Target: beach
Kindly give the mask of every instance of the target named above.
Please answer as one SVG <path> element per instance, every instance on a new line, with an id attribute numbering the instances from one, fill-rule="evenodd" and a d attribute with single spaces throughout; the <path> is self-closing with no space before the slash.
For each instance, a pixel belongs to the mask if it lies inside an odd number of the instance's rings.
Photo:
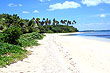
<path id="1" fill-rule="evenodd" d="M 99 41 L 97 40 L 88 39 L 83 37 L 73 36 L 67 36 L 70 34 L 75 34 L 73 33 L 64 33 L 58 34 L 60 33 L 57 33 L 53 34 L 46 34 L 46 37 L 42 40 L 39 41 L 40 46 L 36 46 L 25 48 L 28 50 L 32 51 L 32 54 L 27 57 L 29 58 L 25 58 L 23 61 L 19 61 L 16 63 L 12 64 L 6 68 L 0 68 L 0 73 L 110 73 L 110 54 L 110 42 Z"/>

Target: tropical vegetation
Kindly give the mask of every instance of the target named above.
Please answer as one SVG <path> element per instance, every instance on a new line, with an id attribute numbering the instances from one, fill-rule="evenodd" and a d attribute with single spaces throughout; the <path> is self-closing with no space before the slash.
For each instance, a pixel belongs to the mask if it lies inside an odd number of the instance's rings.
<path id="1" fill-rule="evenodd" d="M 6 67 L 6 65 L 11 65 L 9 64 L 19 61 L 17 60 L 22 60 L 27 57 L 28 53 L 29 54 L 31 53 L 24 48 L 26 47 L 35 45 L 39 45 L 38 44 L 37 40 L 43 39 L 44 35 L 41 33 L 61 33 L 74 32 L 78 31 L 77 28 L 76 28 L 71 25 L 76 24 L 76 22 L 74 19 L 73 21 L 67 20 L 61 20 L 60 22 L 55 19 L 55 17 L 51 22 L 51 20 L 47 18 L 43 18 L 41 21 L 40 18 L 34 18 L 34 16 L 31 20 L 27 19 L 23 19 L 21 18 L 16 14 L 11 15 L 7 14 L 0 14 L 0 67 Z"/>

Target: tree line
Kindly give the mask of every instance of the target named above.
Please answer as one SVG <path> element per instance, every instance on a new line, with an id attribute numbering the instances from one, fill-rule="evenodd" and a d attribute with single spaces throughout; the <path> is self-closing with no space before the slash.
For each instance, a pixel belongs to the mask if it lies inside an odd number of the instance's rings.
<path id="1" fill-rule="evenodd" d="M 46 25 L 51 25 L 49 24 L 55 25 L 59 25 L 61 24 L 59 23 L 64 24 L 68 26 L 72 24 L 76 24 L 76 21 L 74 19 L 73 21 L 67 20 L 60 20 L 60 22 L 55 19 L 55 18 L 52 20 L 51 20 L 47 18 L 43 18 L 40 22 L 40 18 L 35 18 L 37 19 L 33 18 L 33 21 L 34 19 L 38 26 L 39 25 L 43 25 L 41 26 Z"/>
<path id="2" fill-rule="evenodd" d="M 29 33 L 37 31 L 38 32 L 46 33 L 46 31 L 52 31 L 54 32 L 53 28 L 54 29 L 56 29 L 55 33 L 57 31 L 58 32 L 57 30 L 62 30 L 60 31 L 59 32 L 67 31 L 65 32 L 70 32 L 69 29 L 69 28 L 73 28 L 71 30 L 73 29 L 75 31 L 77 31 L 77 29 L 71 25 L 76 24 L 76 22 L 74 19 L 73 21 L 67 20 L 61 20 L 59 21 L 54 18 L 55 19 L 51 20 L 47 18 L 43 18 L 42 20 L 39 18 L 34 18 L 34 16 L 31 20 L 27 19 L 23 19 L 21 18 L 16 14 L 11 15 L 7 14 L 0 14 L 0 30 L 3 30 L 9 28 L 11 26 L 17 25 L 21 27 L 22 28 L 22 32 L 25 33 Z M 51 28 L 49 29 L 47 30 L 47 28 Z M 72 32 L 74 31 L 70 31 Z"/>

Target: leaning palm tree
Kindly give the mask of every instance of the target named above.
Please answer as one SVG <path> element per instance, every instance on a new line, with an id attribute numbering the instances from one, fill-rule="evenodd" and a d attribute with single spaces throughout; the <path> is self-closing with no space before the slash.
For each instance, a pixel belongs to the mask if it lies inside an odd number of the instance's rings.
<path id="1" fill-rule="evenodd" d="M 59 25 L 59 21 L 54 22 L 57 24 L 55 25 Z"/>

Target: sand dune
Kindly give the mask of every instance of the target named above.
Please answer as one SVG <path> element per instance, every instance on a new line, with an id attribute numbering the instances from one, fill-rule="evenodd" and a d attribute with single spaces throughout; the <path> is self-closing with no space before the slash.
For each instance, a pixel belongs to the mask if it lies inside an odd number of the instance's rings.
<path id="1" fill-rule="evenodd" d="M 16 63 L 12 64 L 6 68 L 0 68 L 0 73 L 110 73 L 110 54 L 110 42 L 105 42 L 93 40 L 87 39 L 81 37 L 73 36 L 63 36 L 68 34 L 70 33 L 65 33 L 63 34 L 46 34 L 46 37 L 42 40 L 41 40 L 38 42 L 42 45 L 36 46 L 32 47 L 34 48 L 29 48 L 29 47 L 26 49 L 33 51 L 31 55 L 27 58 L 22 61 L 20 61 Z"/>

